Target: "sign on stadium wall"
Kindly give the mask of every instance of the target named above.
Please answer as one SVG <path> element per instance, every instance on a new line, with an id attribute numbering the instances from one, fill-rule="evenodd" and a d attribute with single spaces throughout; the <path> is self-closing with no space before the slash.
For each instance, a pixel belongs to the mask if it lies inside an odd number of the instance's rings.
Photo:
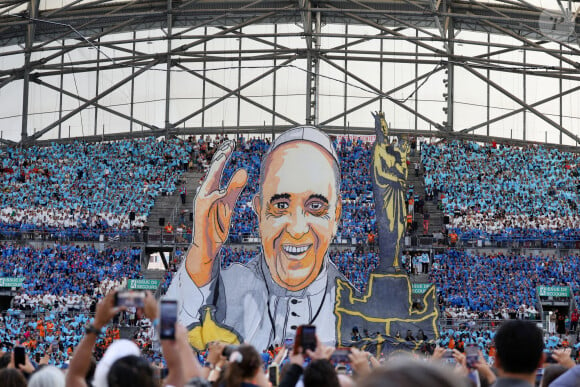
<path id="1" fill-rule="evenodd" d="M 140 279 L 132 279 L 128 280 L 128 289 L 137 290 L 157 290 L 161 281 L 160 280 Z"/>
<path id="2" fill-rule="evenodd" d="M 430 283 L 413 283 L 412 286 L 412 293 L 415 294 L 424 294 L 429 288 L 432 284 Z"/>
<path id="3" fill-rule="evenodd" d="M 0 287 L 21 287 L 23 283 L 25 278 L 23 277 L 2 277 L 4 278 L 0 278 Z"/>
<path id="4" fill-rule="evenodd" d="M 570 295 L 570 290 L 568 287 L 556 286 L 539 286 L 538 289 L 540 298 L 541 297 L 569 297 Z"/>

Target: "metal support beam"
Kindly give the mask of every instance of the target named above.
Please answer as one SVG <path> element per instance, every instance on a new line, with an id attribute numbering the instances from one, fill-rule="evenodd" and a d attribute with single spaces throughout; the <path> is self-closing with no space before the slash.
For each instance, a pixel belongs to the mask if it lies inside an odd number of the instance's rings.
<path id="1" fill-rule="evenodd" d="M 274 68 L 267 71 L 247 82 L 240 87 L 227 93 L 223 96 L 213 101 L 202 108 L 190 114 L 175 122 L 172 126 L 176 127 L 212 107 L 224 100 L 239 92 L 247 87 L 264 78 L 298 58 L 297 55 L 281 63 L 280 66 Z"/>
<path id="2" fill-rule="evenodd" d="M 243 95 L 238 91 L 234 91 L 219 83 L 186 67 L 182 65 L 175 66 L 200 79 L 205 83 L 206 82 L 210 84 L 223 90 L 228 93 L 232 93 L 239 99 L 243 100 L 271 114 L 275 117 L 280 118 L 289 123 L 293 125 L 300 125 L 299 123 L 288 117 L 278 112 L 274 109 L 271 109 L 265 106 L 260 103 L 253 100 Z M 239 85 L 238 90 L 243 86 Z"/>
<path id="3" fill-rule="evenodd" d="M 275 117 L 281 118 L 283 120 L 293 125 L 299 125 L 299 123 L 284 115 L 278 112 L 274 109 L 271 109 L 243 95 L 238 91 L 234 91 L 219 83 L 211 79 L 204 75 L 201 75 L 197 72 L 179 64 L 175 66 L 196 77 L 201 79 L 205 84 L 206 82 L 214 86 L 223 90 L 228 93 L 233 93 L 237 98 L 245 101 L 271 114 Z M 241 90 L 242 86 L 238 86 L 238 90 Z M 274 76 L 276 73 L 274 71 Z"/>
<path id="4" fill-rule="evenodd" d="M 490 134 L 490 127 L 489 123 L 490 119 L 490 84 L 486 82 L 486 119 L 487 123 L 486 128 L 486 133 L 488 137 Z M 491 74 L 490 73 L 490 68 L 486 69 L 486 79 L 490 79 Z M 487 40 L 489 44 L 490 42 L 490 34 L 488 31 L 487 36 Z M 490 55 L 490 51 L 491 47 L 492 46 L 488 45 L 487 50 L 488 55 Z"/>
<path id="5" fill-rule="evenodd" d="M 271 124 L 273 127 L 276 123 L 276 115 L 277 107 L 276 103 L 277 89 L 277 76 L 278 72 L 274 72 L 272 79 L 272 109 L 271 118 L 272 116 Z M 278 25 L 274 23 L 274 46 L 277 47 L 278 43 L 278 39 L 277 35 L 278 29 Z M 273 57 L 273 66 L 276 67 L 277 65 L 277 58 Z"/>
<path id="6" fill-rule="evenodd" d="M 579 138 L 574 134 L 549 118 L 545 115 L 540 112 L 532 106 L 526 103 L 521 99 L 517 97 L 490 79 L 487 79 L 477 71 L 473 69 L 467 64 L 463 64 L 462 67 L 469 72 L 474 75 L 478 78 L 485 82 L 487 82 L 493 87 L 526 109 L 531 112 L 544 121 L 565 134 L 575 141 L 579 141 Z"/>
<path id="7" fill-rule="evenodd" d="M 447 93 L 448 95 L 446 107 L 446 123 L 444 127 L 451 132 L 454 128 L 454 102 L 455 78 L 454 76 L 455 64 L 450 60 L 447 65 Z M 455 37 L 455 32 L 454 19 L 449 16 L 446 20 L 447 46 L 447 54 L 449 58 L 453 58 L 455 47 L 454 41 Z M 445 4 L 447 0 L 443 0 Z"/>
<path id="8" fill-rule="evenodd" d="M 524 68 L 524 73 L 522 76 L 522 82 L 523 92 L 522 99 L 525 105 L 527 102 L 527 90 L 526 75 L 525 70 Z M 522 116 L 523 116 L 522 120 L 523 138 L 521 138 L 525 141 L 527 137 L 527 123 L 526 110 L 524 110 Z M 526 51 L 524 50 L 522 54 L 523 56 L 523 63 L 526 63 Z"/>
<path id="9" fill-rule="evenodd" d="M 59 91 L 59 121 L 62 117 L 63 109 L 63 95 L 62 91 L 64 87 L 64 54 L 61 58 L 60 64 L 61 68 L 60 74 Z M 62 137 L 62 123 L 59 123 L 58 128 L 58 138 L 61 139 Z M 62 42 L 62 46 L 64 47 L 65 43 L 64 39 Z"/>
<path id="10" fill-rule="evenodd" d="M 359 77 L 347 71 L 340 66 L 333 62 L 325 59 L 324 57 L 321 57 L 322 60 L 334 67 L 342 72 L 347 72 L 348 76 L 357 81 L 381 96 L 386 98 L 393 103 L 402 108 L 417 116 L 439 130 L 442 130 L 443 128 L 441 124 L 437 123 L 428 117 L 414 110 L 403 103 L 389 96 L 384 94 L 381 90 Z"/>
<path id="11" fill-rule="evenodd" d="M 104 91 L 92 99 L 87 101 L 64 116 L 58 120 L 50 124 L 30 137 L 35 140 L 39 138 L 47 132 L 61 123 L 67 120 L 81 111 L 87 107 L 98 101 L 98 100 L 111 93 L 121 86 L 126 83 L 148 70 L 155 65 L 159 64 L 159 60 L 156 60 L 147 65 Z"/>
<path id="12" fill-rule="evenodd" d="M 21 140 L 24 144 L 28 142 L 28 126 L 29 104 L 30 72 L 31 74 L 31 58 L 35 32 L 35 22 L 29 18 L 27 28 L 23 72 L 24 73 L 23 80 L 23 98 L 22 105 L 21 128 Z M 28 5 L 28 12 L 31 19 L 35 19 L 37 17 L 39 6 L 39 0 L 29 0 Z"/>
<path id="13" fill-rule="evenodd" d="M 514 115 L 522 112 L 526 110 L 526 107 L 521 107 L 499 116 L 489 119 L 484 122 L 480 123 L 469 128 L 458 131 L 458 133 L 469 133 L 475 131 L 475 130 L 485 126 L 489 127 L 490 124 L 494 123 Z M 566 95 L 573 93 L 580 90 L 580 85 L 562 92 L 548 97 L 530 104 L 528 105 L 532 107 L 536 107 L 553 100 L 557 98 L 561 98 Z M 488 87 L 491 84 L 487 83 Z"/>
<path id="14" fill-rule="evenodd" d="M 130 116 L 129 131 L 133 133 L 134 113 L 134 107 L 135 101 L 134 103 L 135 83 L 135 79 L 133 76 L 133 79 L 131 79 L 131 83 L 130 104 Z M 136 31 L 132 32 L 133 39 L 132 48 L 133 56 L 135 56 L 136 48 L 136 44 L 135 40 L 136 36 Z M 131 66 L 131 74 L 134 76 L 135 71 L 135 66 Z"/>
<path id="15" fill-rule="evenodd" d="M 313 121 L 314 125 L 317 126 L 319 122 L 319 108 L 320 100 L 319 102 L 320 90 L 320 57 L 321 39 L 322 39 L 320 35 L 321 31 L 321 13 L 316 11 L 315 20 L 315 32 L 317 35 L 315 38 L 315 50 L 313 54 L 312 60 L 314 61 L 314 75 L 313 73 L 314 81 L 314 85 L 312 93 L 314 99 L 311 103 L 311 112 L 314 118 Z"/>
<path id="16" fill-rule="evenodd" d="M 320 126 L 324 126 L 342 117 L 345 117 L 349 114 L 371 104 L 378 100 L 382 101 L 385 96 L 388 96 L 409 86 L 428 77 L 434 73 L 434 71 L 430 71 L 427 73 L 423 74 L 415 79 L 413 79 L 395 87 L 395 88 L 385 92 L 381 92 L 377 97 L 374 97 L 362 103 L 344 111 L 320 123 Z M 345 76 L 348 72 L 345 68 Z M 440 71 L 442 67 L 438 69 L 435 71 Z M 346 117 L 344 127 L 346 127 Z M 382 105 L 379 109 L 383 110 Z"/>
<path id="17" fill-rule="evenodd" d="M 100 67 L 101 62 L 100 57 L 101 51 L 97 49 L 97 59 L 96 63 L 97 67 L 96 71 L 95 90 L 95 96 L 98 95 L 99 91 L 99 87 Z M 95 137 L 97 135 L 98 119 L 98 107 L 94 105 L 94 133 Z M 98 39 L 97 42 L 97 46 L 101 45 L 100 44 L 100 39 Z M 60 128 L 60 123 L 59 126 Z"/>
<path id="18" fill-rule="evenodd" d="M 100 104 L 95 101 L 89 105 L 95 106 L 95 109 L 99 108 L 102 110 L 114 115 L 118 116 L 131 122 L 134 122 L 142 126 L 152 130 L 156 130 L 159 129 L 152 125 L 140 120 L 134 118 L 133 115 L 126 115 L 109 107 Z M 89 102 L 89 100 L 80 96 L 70 92 L 57 87 L 39 79 L 34 80 L 34 82 L 40 85 L 56 91 L 60 93 L 69 97 L 74 98 L 82 102 Z M 94 136 L 98 135 L 95 131 Z"/>
<path id="19" fill-rule="evenodd" d="M 167 24 L 168 28 L 167 35 L 166 68 L 165 91 L 166 89 L 165 98 L 165 123 L 164 127 L 167 132 L 170 128 L 170 113 L 171 91 L 171 78 L 172 56 L 172 42 L 173 26 L 172 3 L 173 0 L 166 0 L 167 6 Z"/>

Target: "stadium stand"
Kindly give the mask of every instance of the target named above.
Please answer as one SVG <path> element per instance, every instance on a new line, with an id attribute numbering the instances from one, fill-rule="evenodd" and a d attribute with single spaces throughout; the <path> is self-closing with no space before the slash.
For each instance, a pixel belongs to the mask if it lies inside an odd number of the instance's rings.
<path id="1" fill-rule="evenodd" d="M 116 247 L 114 243 L 106 243 L 104 251 L 85 245 L 78 246 L 59 243 L 44 248 L 6 243 L 0 245 L 0 277 L 26 277 L 10 309 L 0 315 L 0 336 L 3 351 L 10 351 L 12 343 L 21 342 L 32 359 L 50 352 L 49 364 L 67 369 L 73 350 L 83 337 L 85 325 L 91 322 L 97 301 L 110 289 L 125 285 L 126 279 L 142 277 L 139 248 Z M 469 253 L 455 248 L 435 255 L 425 270 L 421 263 L 422 251 L 404 255 L 402 261 L 408 273 L 423 275 L 429 270 L 428 279 L 437 286 L 442 317 L 440 339 L 421 346 L 421 351 L 432 352 L 435 344 L 445 348 L 463 350 L 468 344 L 475 344 L 481 349 L 486 361 L 492 361 L 496 351 L 493 340 L 502 321 L 512 319 L 537 320 L 536 286 L 569 284 L 580 303 L 580 284 L 575 274 L 580 272 L 580 256 L 572 254 L 560 258 L 544 255 Z M 330 258 L 358 290 L 365 292 L 369 275 L 378 264 L 378 252 L 366 245 L 368 233 L 375 233 L 373 197 L 369 174 L 370 143 L 342 139 L 335 143 L 341 161 L 343 204 L 343 218 L 336 240 L 342 246 L 334 246 L 329 253 Z M 444 179 L 464 179 L 467 186 L 469 171 L 459 177 L 439 170 L 438 157 L 450 147 L 452 153 L 476 160 L 458 164 L 471 166 L 484 161 L 470 154 L 484 149 L 486 157 L 498 150 L 466 144 L 453 143 L 446 145 L 424 145 L 425 178 L 426 192 L 435 199 L 443 195 L 441 203 L 444 210 L 453 214 L 454 227 L 464 240 L 480 236 L 515 240 L 540 236 L 546 240 L 575 239 L 578 229 L 561 227 L 565 224 L 556 219 L 553 226 L 530 228 L 537 223 L 526 223 L 526 227 L 504 227 L 508 214 L 501 218 L 496 228 L 473 228 L 482 205 L 469 205 L 457 213 L 455 195 L 461 199 L 472 192 L 448 190 Z M 150 177 L 139 180 L 139 193 L 132 191 L 124 177 L 119 177 L 118 192 L 145 194 L 137 213 L 144 220 L 156 195 L 173 193 L 182 170 L 186 167 L 201 171 L 207 169 L 213 153 L 223 138 L 210 140 L 192 139 L 186 143 L 175 141 L 163 145 L 151 139 L 114 145 L 99 145 L 94 152 L 102 158 L 107 154 L 110 160 L 126 156 L 126 148 L 156 153 L 155 158 L 141 157 L 139 161 L 163 167 L 165 172 L 157 178 Z M 250 180 L 238 201 L 228 245 L 219 252 L 222 269 L 237 263 L 246 263 L 256 256 L 258 249 L 249 238 L 257 238 L 257 224 L 250 202 L 257 189 L 260 160 L 269 143 L 262 139 L 240 140 L 223 177 L 224 184 L 236 169 L 242 167 L 248 169 Z M 86 211 L 90 223 L 74 223 L 66 216 L 56 218 L 56 223 L 34 223 L 31 229 L 53 230 L 63 241 L 74 238 L 90 239 L 108 229 L 127 230 L 121 213 L 135 207 L 123 207 L 128 201 L 109 203 L 104 195 L 101 206 Z M 150 320 L 131 310 L 110 322 L 94 346 L 97 360 L 120 335 L 119 331 L 125 325 L 137 326 L 133 339 L 146 359 L 160 368 L 168 367 L 165 359 L 152 349 L 154 333 Z M 564 173 L 555 185 L 558 198 L 578 180 L 573 174 L 566 175 L 565 157 L 549 151 L 555 161 L 553 168 L 564 165 Z M 158 293 L 165 293 L 185 252 L 186 247 L 175 247 Z M 11 238 L 28 228 L 16 212 L 3 219 L 4 238 Z M 543 341 L 549 350 L 570 346 L 580 350 L 580 344 L 569 343 L 566 335 L 546 334 Z M 54 208 L 64 213 L 79 208 L 66 202 L 73 184 L 60 191 L 62 198 Z M 92 223 L 103 208 L 118 218 L 118 223 Z M 501 207 L 501 200 L 491 201 L 486 193 L 481 196 L 488 212 Z M 77 144 L 70 148 L 56 149 L 55 154 L 62 156 L 89 148 Z M 566 211 L 556 214 L 575 223 L 572 201 L 578 199 L 574 195 Z M 55 166 L 47 152 L 36 150 L 42 166 Z M 277 350 L 271 349 L 261 354 L 266 363 L 273 361 Z M 519 159 L 517 147 L 508 151 L 497 156 Z M 21 184 L 14 180 L 16 173 L 5 171 L 3 178 L 10 184 Z M 529 170 L 534 178 L 548 178 L 535 167 Z M 5 189 L 2 203 L 10 203 L 14 194 Z M 114 169 L 110 162 L 109 179 L 127 169 Z M 489 186 L 491 180 L 482 179 L 480 192 Z M 398 338 L 418 340 L 419 332 L 411 332 L 411 336 Z M 176 152 L 180 157 L 164 158 L 164 152 Z M 409 187 L 407 199 L 415 197 L 414 187 Z M 545 205 L 539 190 L 536 206 Z M 200 354 L 201 363 L 210 355 L 208 350 Z M 503 200 L 514 199 L 508 189 Z M 39 202 L 31 209 L 21 211 L 33 211 L 44 204 Z M 481 169 L 490 171 L 502 162 Z M 44 175 L 37 183 L 49 184 Z M 50 188 L 41 188 L 38 192 L 50 192 Z M 154 173 L 146 164 L 143 171 Z M 191 232 L 181 231 L 188 240 Z M 532 210 L 515 206 L 520 212 Z M 39 195 L 29 185 L 27 191 Z M 25 182 L 36 178 L 25 175 Z M 64 173 L 64 182 L 72 177 Z M 523 185 L 522 192 L 531 187 Z M 43 173 L 35 170 L 32 175 Z"/>
<path id="2" fill-rule="evenodd" d="M 578 211 L 580 200 L 578 189 L 580 182 L 578 170 L 579 155 L 538 146 L 519 147 L 484 145 L 468 142 L 451 141 L 422 146 L 422 160 L 425 171 L 425 186 L 429 196 L 440 201 L 441 208 L 452 219 L 449 227 L 465 240 L 482 238 L 503 241 L 539 242 L 544 243 L 557 241 L 574 242 L 580 240 L 580 218 Z"/>
<path id="3" fill-rule="evenodd" d="M 182 171 L 188 166 L 191 149 L 189 143 L 176 139 L 158 141 L 151 136 L 150 138 L 93 144 L 78 142 L 67 144 L 55 144 L 45 147 L 14 148 L 9 146 L 1 151 L 2 169 L 0 180 L 3 188 L 0 192 L 0 233 L 6 238 L 12 238 L 35 231 L 42 231 L 60 240 L 83 239 L 97 240 L 102 233 L 120 234 L 120 230 L 142 227 L 157 195 L 173 194 Z M 134 220 L 129 220 L 132 212 L 135 216 Z"/>
<path id="4" fill-rule="evenodd" d="M 560 258 L 546 255 L 524 255 L 500 253 L 477 254 L 451 249 L 444 253 L 435 255 L 433 269 L 430 274 L 430 278 L 444 299 L 441 307 L 463 307 L 470 311 L 485 312 L 478 317 L 493 319 L 500 317 L 504 318 L 508 311 L 516 312 L 521 307 L 526 309 L 537 304 L 536 286 L 569 285 L 577 296 L 580 292 L 580 283 L 576 275 L 580 270 L 580 256 L 572 255 Z"/>
<path id="5" fill-rule="evenodd" d="M 20 294 L 15 297 L 14 304 L 24 310 L 30 310 L 34 312 L 55 311 L 66 313 L 69 309 L 73 311 L 88 311 L 91 302 L 96 296 L 97 300 L 111 288 L 122 286 L 127 279 L 140 278 L 141 272 L 140 262 L 141 250 L 128 248 L 120 249 L 110 247 L 103 250 L 98 250 L 92 246 L 57 245 L 40 248 L 2 244 L 0 248 L 0 277 L 23 277 L 24 279 Z"/>

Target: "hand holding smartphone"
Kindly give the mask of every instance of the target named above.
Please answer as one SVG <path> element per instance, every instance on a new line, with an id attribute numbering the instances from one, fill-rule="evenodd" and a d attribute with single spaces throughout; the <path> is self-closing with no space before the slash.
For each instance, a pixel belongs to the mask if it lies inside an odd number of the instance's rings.
<path id="1" fill-rule="evenodd" d="M 268 368 L 268 378 L 271 385 L 275 387 L 279 385 L 279 379 L 280 375 L 279 370 L 279 366 L 276 364 L 271 364 Z"/>
<path id="2" fill-rule="evenodd" d="M 294 346 L 293 353 L 296 354 L 298 353 L 298 348 L 302 348 L 302 352 L 304 355 L 309 348 L 312 352 L 316 350 L 317 343 L 316 336 L 316 327 L 312 325 L 302 325 L 297 328 L 296 339 L 295 337 Z"/>
<path id="3" fill-rule="evenodd" d="M 160 339 L 166 339 L 175 340 L 175 325 L 177 321 L 177 317 L 178 305 L 176 300 L 161 300 L 160 309 Z"/>
<path id="4" fill-rule="evenodd" d="M 473 344 L 470 344 L 465 347 L 466 363 L 467 367 L 471 369 L 475 369 L 475 364 L 478 362 L 479 358 L 479 350 L 478 346 Z"/>
<path id="5" fill-rule="evenodd" d="M 115 293 L 114 300 L 114 305 L 117 307 L 127 307 L 144 308 L 144 302 L 146 294 L 142 291 L 134 291 L 126 290 L 124 291 L 119 291 Z"/>
<path id="6" fill-rule="evenodd" d="M 334 365 L 336 366 L 340 364 L 345 364 L 350 363 L 350 360 L 349 355 L 351 352 L 350 348 L 337 348 L 333 353 L 330 358 L 330 362 Z"/>
<path id="7" fill-rule="evenodd" d="M 19 365 L 22 364 L 24 367 L 25 363 L 25 348 L 22 346 L 15 346 L 14 349 L 14 366 L 16 369 L 20 369 Z"/>

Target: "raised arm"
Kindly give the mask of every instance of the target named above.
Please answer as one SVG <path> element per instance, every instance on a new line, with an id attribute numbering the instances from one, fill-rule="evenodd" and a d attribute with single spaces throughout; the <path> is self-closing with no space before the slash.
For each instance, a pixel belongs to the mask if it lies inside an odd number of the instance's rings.
<path id="1" fill-rule="evenodd" d="M 99 333 L 103 328 L 122 308 L 114 307 L 114 297 L 115 291 L 110 291 L 98 304 L 96 310 L 95 318 L 92 325 L 87 328 L 87 332 L 79 344 L 75 349 L 66 376 L 66 387 L 87 387 L 85 379 L 87 373 L 90 367 L 92 353 Z"/>
<path id="2" fill-rule="evenodd" d="M 247 182 L 248 174 L 244 169 L 237 170 L 232 177 L 225 188 L 220 190 L 220 181 L 227 162 L 235 148 L 234 141 L 225 141 L 216 152 L 206 176 L 195 198 L 193 211 L 194 217 L 193 241 L 186 258 L 186 268 L 189 275 L 197 287 L 202 287 L 210 282 L 212 273 L 213 263 L 223 243 L 227 240 L 231 219 L 237 199 Z"/>

